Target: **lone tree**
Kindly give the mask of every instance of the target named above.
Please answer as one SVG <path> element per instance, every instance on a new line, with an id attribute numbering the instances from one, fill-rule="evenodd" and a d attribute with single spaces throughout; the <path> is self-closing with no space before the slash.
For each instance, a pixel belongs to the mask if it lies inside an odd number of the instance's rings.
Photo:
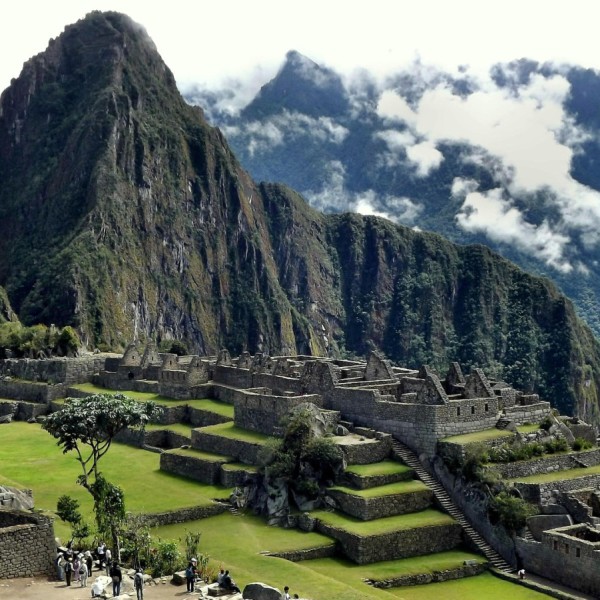
<path id="1" fill-rule="evenodd" d="M 119 526 L 125 516 L 124 499 L 122 490 L 105 479 L 99 469 L 99 461 L 109 450 L 113 440 L 118 433 L 126 429 L 143 430 L 146 424 L 162 410 L 154 402 L 138 402 L 122 394 L 98 394 L 80 398 L 68 398 L 65 402 L 63 409 L 48 416 L 42 427 L 58 440 L 57 445 L 63 448 L 63 453 L 75 451 L 83 472 L 76 481 L 91 493 L 94 503 L 94 511 L 98 528 L 100 533 L 109 533 L 112 539 L 114 549 L 118 552 L 119 546 L 118 534 Z"/>

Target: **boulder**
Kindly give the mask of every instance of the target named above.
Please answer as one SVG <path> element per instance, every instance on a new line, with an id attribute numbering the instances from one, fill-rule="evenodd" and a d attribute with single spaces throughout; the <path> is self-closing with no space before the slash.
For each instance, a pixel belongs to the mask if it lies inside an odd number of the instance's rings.
<path id="1" fill-rule="evenodd" d="M 260 582 L 254 582 L 246 585 L 243 590 L 242 595 L 243 598 L 249 600 L 281 600 L 282 594 L 279 589 L 273 587 Z"/>

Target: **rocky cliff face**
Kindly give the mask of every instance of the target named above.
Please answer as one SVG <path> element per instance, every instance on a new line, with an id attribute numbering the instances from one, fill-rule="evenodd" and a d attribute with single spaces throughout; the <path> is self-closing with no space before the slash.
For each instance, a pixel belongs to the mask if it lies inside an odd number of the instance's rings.
<path id="1" fill-rule="evenodd" d="M 122 14 L 96 12 L 70 27 L 41 54 L 31 59 L 0 101 L 0 279 L 16 312 L 25 323 L 75 324 L 88 344 L 122 345 L 134 337 L 180 338 L 198 353 L 214 353 L 224 345 L 235 353 L 244 349 L 277 353 L 362 353 L 372 345 L 410 366 L 425 362 L 445 368 L 449 359 L 491 368 L 517 386 L 538 390 L 565 410 L 596 418 L 600 349 L 590 332 L 576 319 L 571 306 L 546 280 L 529 276 L 483 247 L 457 247 L 437 236 L 419 233 L 377 218 L 354 215 L 326 216 L 311 209 L 295 192 L 281 185 L 255 184 L 234 157 L 220 131 L 207 124 L 200 109 L 188 106 L 179 95 L 172 75 L 144 31 Z"/>

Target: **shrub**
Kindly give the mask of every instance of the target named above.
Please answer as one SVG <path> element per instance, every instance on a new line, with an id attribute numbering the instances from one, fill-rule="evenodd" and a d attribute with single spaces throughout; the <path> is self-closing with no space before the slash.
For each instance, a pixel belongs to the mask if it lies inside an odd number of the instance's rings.
<path id="1" fill-rule="evenodd" d="M 549 430 L 555 423 L 554 419 L 550 416 L 546 416 L 540 423 L 540 428 L 549 431 Z"/>
<path id="2" fill-rule="evenodd" d="M 178 567 L 183 567 L 183 558 L 179 550 L 176 542 L 172 541 L 165 541 L 159 540 L 156 547 L 151 553 L 151 563 L 149 566 L 153 577 L 162 576 L 166 574 L 171 574 L 178 570 Z"/>
<path id="3" fill-rule="evenodd" d="M 573 450 L 579 451 L 591 448 L 593 445 L 591 442 L 583 438 L 579 437 L 574 440 L 574 441 L 572 446 Z"/>
<path id="4" fill-rule="evenodd" d="M 493 522 L 499 523 L 512 533 L 519 531 L 526 525 L 527 518 L 533 515 L 536 511 L 531 505 L 521 498 L 513 496 L 506 491 L 502 491 L 497 495 L 492 498 L 489 507 L 490 516 Z"/>

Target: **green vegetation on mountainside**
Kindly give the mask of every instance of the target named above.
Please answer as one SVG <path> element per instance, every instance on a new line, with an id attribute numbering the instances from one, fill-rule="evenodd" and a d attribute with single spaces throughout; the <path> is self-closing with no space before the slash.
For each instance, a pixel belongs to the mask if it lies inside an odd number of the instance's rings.
<path id="1" fill-rule="evenodd" d="M 483 247 L 458 247 L 435 235 L 420 233 L 374 217 L 319 214 L 291 189 L 275 184 L 255 184 L 241 168 L 219 130 L 208 126 L 201 110 L 184 104 L 171 74 L 145 32 L 121 14 L 93 12 L 52 41 L 46 52 L 31 59 L 0 100 L 0 280 L 17 315 L 28 325 L 39 323 L 74 324 L 85 345 L 118 349 L 136 336 L 182 340 L 192 353 L 215 353 L 224 346 L 234 355 L 246 349 L 252 352 L 363 355 L 371 345 L 380 348 L 390 359 L 409 366 L 431 365 L 444 371 L 450 361 L 483 368 L 519 388 L 540 393 L 563 412 L 574 413 L 591 422 L 599 422 L 600 345 L 576 317 L 571 304 L 546 280 L 528 275 Z"/>

